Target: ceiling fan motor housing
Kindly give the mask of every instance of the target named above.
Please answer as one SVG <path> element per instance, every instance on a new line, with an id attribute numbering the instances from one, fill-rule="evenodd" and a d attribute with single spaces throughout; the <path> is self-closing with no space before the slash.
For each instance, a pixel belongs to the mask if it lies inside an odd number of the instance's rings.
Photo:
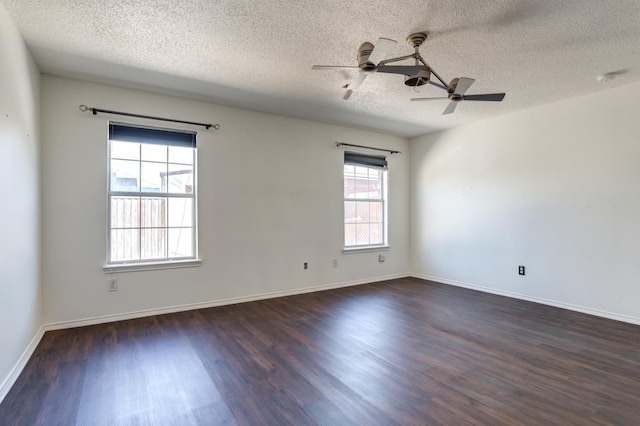
<path id="1" fill-rule="evenodd" d="M 412 87 L 421 86 L 426 84 L 429 82 L 431 75 L 431 69 L 425 66 L 418 74 L 410 76 L 405 76 L 405 85 Z"/>
<path id="2" fill-rule="evenodd" d="M 372 52 L 374 48 L 373 44 L 369 42 L 364 42 L 359 48 L 357 58 L 359 67 L 363 70 L 374 70 L 376 66 L 368 61 L 369 57 Z"/>

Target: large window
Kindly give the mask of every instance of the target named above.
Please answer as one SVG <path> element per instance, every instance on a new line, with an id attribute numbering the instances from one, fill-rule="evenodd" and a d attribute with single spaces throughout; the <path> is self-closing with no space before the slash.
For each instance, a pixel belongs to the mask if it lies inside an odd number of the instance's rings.
<path id="1" fill-rule="evenodd" d="M 375 247 L 387 245 L 387 223 L 386 219 L 387 181 L 387 163 L 385 157 L 345 152 L 344 177 L 344 245 L 346 249 Z"/>
<path id="2" fill-rule="evenodd" d="M 196 258 L 196 134 L 192 133 L 111 123 L 109 129 L 108 238 L 108 264 L 156 262 Z"/>

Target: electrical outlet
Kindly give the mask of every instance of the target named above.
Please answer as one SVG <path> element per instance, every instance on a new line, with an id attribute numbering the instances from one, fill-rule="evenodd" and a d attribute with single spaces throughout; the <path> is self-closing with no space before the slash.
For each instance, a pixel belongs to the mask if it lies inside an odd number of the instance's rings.
<path id="1" fill-rule="evenodd" d="M 108 279 L 108 290 L 109 292 L 113 292 L 118 290 L 118 280 L 113 278 L 109 278 L 111 279 Z"/>
<path id="2" fill-rule="evenodd" d="M 520 266 L 519 265 L 518 270 L 519 275 L 525 275 L 525 266 Z"/>
<path id="3" fill-rule="evenodd" d="M 308 268 L 308 263 L 306 262 L 304 262 L 303 267 L 304 270 L 307 270 Z"/>
<path id="4" fill-rule="evenodd" d="M 385 262 L 386 259 L 384 254 L 379 254 L 378 261 L 381 262 Z"/>
<path id="5" fill-rule="evenodd" d="M 332 264 L 333 268 L 337 268 L 338 266 L 338 261 L 337 259 L 333 259 L 332 262 Z"/>

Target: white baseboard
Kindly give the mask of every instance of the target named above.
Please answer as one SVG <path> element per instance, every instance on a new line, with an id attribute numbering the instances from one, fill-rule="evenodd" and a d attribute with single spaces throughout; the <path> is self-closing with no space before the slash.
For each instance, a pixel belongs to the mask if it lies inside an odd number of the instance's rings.
<path id="1" fill-rule="evenodd" d="M 377 277 L 358 280 L 289 290 L 279 291 L 255 295 L 223 299 L 198 303 L 179 305 L 169 307 L 136 311 L 120 314 L 101 316 L 69 321 L 58 322 L 46 324 L 43 327 L 45 331 L 64 329 L 119 321 L 164 314 L 221 306 L 288 296 L 333 289 L 395 279 L 409 277 L 408 273 L 403 273 Z"/>
<path id="2" fill-rule="evenodd" d="M 522 294 L 459 281 L 415 273 L 410 273 L 409 276 L 417 278 L 449 285 L 466 288 L 479 291 L 537 303 L 592 315 L 633 324 L 640 325 L 640 318 L 626 315 L 609 312 L 600 310 L 542 298 Z"/>
<path id="3" fill-rule="evenodd" d="M 20 357 L 7 376 L 0 385 L 0 403 L 2 402 L 22 372 L 28 361 L 31 357 L 42 338 L 44 334 L 44 327 L 40 327 Z"/>

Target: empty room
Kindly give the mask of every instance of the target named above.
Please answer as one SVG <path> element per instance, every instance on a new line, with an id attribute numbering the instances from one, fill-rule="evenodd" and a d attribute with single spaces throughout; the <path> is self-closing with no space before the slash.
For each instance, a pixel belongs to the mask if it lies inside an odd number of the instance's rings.
<path id="1" fill-rule="evenodd" d="M 633 1 L 379 1 L 83 1 L 0 0 L 0 389 L 0 425 L 640 425 L 640 3 Z"/>

